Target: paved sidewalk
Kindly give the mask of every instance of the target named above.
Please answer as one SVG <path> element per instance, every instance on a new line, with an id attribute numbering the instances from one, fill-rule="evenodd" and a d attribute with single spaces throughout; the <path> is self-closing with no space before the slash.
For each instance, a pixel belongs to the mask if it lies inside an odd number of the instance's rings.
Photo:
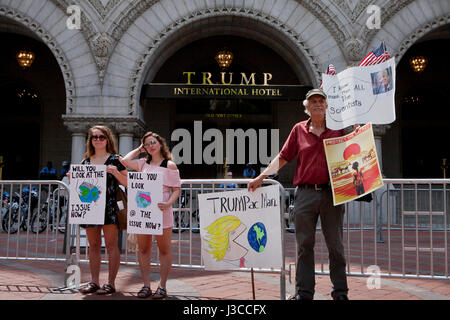
<path id="1" fill-rule="evenodd" d="M 57 290 L 65 284 L 64 262 L 55 262 L 12 260 L 0 260 L 0 300 L 142 300 L 137 297 L 137 293 L 142 285 L 138 266 L 121 265 L 119 271 L 116 282 L 117 293 L 109 296 L 88 295 L 84 296 L 75 290 Z M 215 272 L 200 270 L 173 268 L 170 275 L 167 285 L 169 300 L 252 300 L 252 286 L 250 273 L 238 272 Z M 350 276 L 348 280 L 350 290 L 349 295 L 350 300 L 450 300 L 450 280 L 422 280 L 416 279 L 382 278 L 380 289 L 368 289 L 366 277 Z M 255 292 L 256 300 L 280 300 L 280 282 L 279 275 L 255 273 Z M 316 291 L 315 300 L 331 300 L 331 283 L 328 275 L 316 275 Z M 80 264 L 82 274 L 80 282 L 85 283 L 90 280 L 88 263 Z M 159 277 L 158 268 L 152 266 L 152 290 L 156 289 Z M 107 265 L 102 265 L 100 280 L 102 285 L 107 278 Z M 293 292 L 293 286 L 287 278 L 286 283 L 287 296 Z"/>

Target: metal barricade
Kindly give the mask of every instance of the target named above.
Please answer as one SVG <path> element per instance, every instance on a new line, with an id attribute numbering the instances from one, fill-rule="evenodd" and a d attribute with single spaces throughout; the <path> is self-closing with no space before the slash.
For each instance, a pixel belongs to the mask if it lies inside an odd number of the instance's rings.
<path id="1" fill-rule="evenodd" d="M 174 224 L 172 242 L 173 267 L 193 269 L 204 269 L 203 262 L 201 256 L 201 249 L 199 221 L 197 194 L 203 193 L 217 192 L 235 190 L 246 188 L 250 179 L 182 179 L 181 193 L 179 198 L 173 207 L 174 219 Z M 71 241 L 71 246 L 75 246 L 76 262 L 88 262 L 88 243 L 86 240 L 84 230 L 76 225 L 76 235 Z M 274 273 L 280 275 L 280 299 L 286 299 L 286 288 L 285 265 L 284 249 L 285 245 L 284 240 L 284 231 L 282 227 L 281 238 L 282 236 L 282 265 L 281 269 L 271 268 L 253 268 L 254 273 Z M 127 237 L 126 232 L 124 232 L 121 259 L 121 264 L 130 265 L 138 265 L 137 254 L 128 250 Z M 280 189 L 280 221 L 284 226 L 285 198 L 285 191 L 282 185 L 278 181 L 267 179 L 262 183 L 265 185 L 278 185 Z M 157 250 L 152 250 L 151 265 L 159 265 L 159 258 Z M 220 187 L 220 184 L 235 184 L 236 188 L 231 189 L 224 187 Z M 253 271 L 249 268 L 239 268 L 232 271 L 248 272 Z M 105 250 L 102 257 L 102 263 L 107 263 L 107 259 Z"/>
<path id="2" fill-rule="evenodd" d="M 69 191 L 68 186 L 61 181 L 45 180 L 31 181 L 0 181 L 1 218 L 0 239 L 0 260 L 62 261 L 68 262 L 70 258 L 70 251 L 66 240 L 70 238 L 70 229 L 66 228 L 68 220 L 68 212 Z"/>
<path id="3" fill-rule="evenodd" d="M 377 266 L 383 277 L 438 279 L 449 279 L 448 269 L 449 261 L 448 233 L 450 220 L 448 208 L 450 197 L 448 190 L 449 179 L 384 179 L 385 186 L 377 190 L 372 203 L 354 202 L 347 203 L 344 221 L 344 243 L 347 261 L 347 275 L 371 276 L 368 267 Z M 60 181 L 0 181 L 1 226 L 0 231 L 0 260 L 65 261 L 67 265 L 88 261 L 88 245 L 83 228 L 68 225 L 68 186 Z M 220 184 L 235 183 L 238 188 L 246 188 L 249 179 L 182 180 L 181 196 L 173 207 L 175 224 L 173 230 L 174 257 L 173 266 L 183 268 L 204 269 L 200 251 L 199 218 L 197 197 L 199 193 L 226 191 L 231 189 L 221 188 Z M 295 265 L 297 252 L 294 233 L 293 198 L 295 189 L 282 187 L 277 181 L 265 179 L 265 183 L 280 185 L 281 223 L 286 229 L 281 235 L 283 246 L 283 264 L 281 269 L 254 269 L 255 272 L 280 274 L 280 297 L 285 300 L 285 267 L 287 262 L 289 270 Z M 328 274 L 328 255 L 319 220 L 315 253 L 317 274 Z M 136 254 L 127 250 L 127 234 L 123 232 L 121 264 L 138 265 Z M 158 253 L 155 249 L 152 254 L 152 265 L 159 265 Z M 251 269 L 241 268 L 237 271 L 247 272 Z"/>
<path id="4" fill-rule="evenodd" d="M 449 179 L 384 179 L 384 186 L 374 192 L 374 200 L 370 203 L 352 201 L 345 204 L 346 210 L 344 221 L 344 244 L 346 255 L 348 275 L 363 276 L 371 276 L 373 270 L 380 270 L 379 275 L 385 277 L 415 278 L 428 279 L 449 279 L 448 269 L 449 261 L 448 232 L 450 220 L 448 208 L 450 197 L 448 190 Z M 315 256 L 317 274 L 329 274 L 328 261 L 328 253 L 322 233 L 321 234 L 320 219 L 317 228 Z M 286 260 L 290 269 L 295 266 L 297 259 L 297 249 L 295 245 L 295 250 L 286 250 Z M 296 189 L 290 188 L 285 188 L 290 203 Z M 296 239 L 287 233 L 287 244 Z"/>

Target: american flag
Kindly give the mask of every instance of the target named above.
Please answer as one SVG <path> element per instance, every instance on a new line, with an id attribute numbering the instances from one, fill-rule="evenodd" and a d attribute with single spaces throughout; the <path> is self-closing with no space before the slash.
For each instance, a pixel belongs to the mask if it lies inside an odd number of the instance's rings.
<path id="1" fill-rule="evenodd" d="M 337 73 L 336 74 L 335 68 L 333 64 L 329 64 L 325 73 L 326 74 L 332 75 L 336 75 Z M 323 85 L 323 84 L 322 80 L 319 86 L 321 89 Z"/>
<path id="2" fill-rule="evenodd" d="M 336 73 L 335 68 L 333 64 L 329 64 L 325 73 L 328 74 L 332 75 L 336 75 Z"/>
<path id="3" fill-rule="evenodd" d="M 382 42 L 379 47 L 378 47 L 372 51 L 360 62 L 359 66 L 366 66 L 378 64 L 383 62 L 387 60 L 391 57 L 387 51 L 384 42 Z"/>

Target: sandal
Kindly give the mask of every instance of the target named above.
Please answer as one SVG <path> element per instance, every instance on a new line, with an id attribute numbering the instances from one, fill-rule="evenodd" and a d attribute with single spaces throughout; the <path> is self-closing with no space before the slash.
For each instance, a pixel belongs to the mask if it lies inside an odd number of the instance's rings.
<path id="1" fill-rule="evenodd" d="M 152 295 L 152 292 L 150 287 L 148 286 L 143 286 L 139 292 L 138 292 L 137 296 L 140 298 L 147 298 Z"/>
<path id="2" fill-rule="evenodd" d="M 157 290 L 155 292 L 152 297 L 152 299 L 163 299 L 167 298 L 167 290 L 158 286 Z"/>
<path id="3" fill-rule="evenodd" d="M 80 293 L 84 294 L 88 294 L 92 293 L 97 292 L 100 288 L 97 284 L 93 282 L 89 282 L 86 286 L 80 289 L 79 290 Z"/>
<path id="4" fill-rule="evenodd" d="M 97 290 L 96 293 L 98 295 L 104 295 L 111 294 L 116 292 L 114 287 L 113 287 L 109 284 L 104 284 L 102 288 Z"/>

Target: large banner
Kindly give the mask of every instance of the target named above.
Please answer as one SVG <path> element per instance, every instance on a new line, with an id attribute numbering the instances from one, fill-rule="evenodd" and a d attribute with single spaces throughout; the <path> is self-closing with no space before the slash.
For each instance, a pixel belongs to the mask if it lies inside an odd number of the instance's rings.
<path id="1" fill-rule="evenodd" d="M 214 193 L 199 194 L 200 233 L 201 237 L 202 256 L 206 270 L 221 270 L 257 267 L 267 267 L 280 268 L 282 264 L 281 229 L 280 216 L 280 199 L 279 186 L 260 187 L 252 193 L 245 190 Z"/>
<path id="2" fill-rule="evenodd" d="M 157 204 L 163 200 L 163 172 L 128 172 L 127 191 L 128 204 L 127 205 L 127 233 L 161 235 L 163 234 L 163 212 L 158 208 Z"/>
<path id="3" fill-rule="evenodd" d="M 70 190 L 69 207 L 69 224 L 80 224 L 103 225 L 104 223 L 106 198 L 106 178 L 107 174 L 105 165 L 71 165 L 70 172 L 70 182 L 69 186 Z"/>
<path id="4" fill-rule="evenodd" d="M 361 197 L 383 186 L 383 182 L 379 166 L 371 123 L 367 123 L 356 131 L 342 137 L 326 139 L 323 140 L 333 193 L 333 197 L 334 205 L 345 203 Z"/>
<path id="5" fill-rule="evenodd" d="M 391 58 L 383 63 L 371 66 L 353 67 L 347 69 L 335 75 L 322 74 L 323 84 L 323 90 L 327 95 L 328 107 L 326 115 L 326 123 L 328 128 L 335 130 L 341 129 L 354 124 L 362 124 L 370 122 L 374 124 L 387 124 L 395 121 L 395 105 L 394 101 L 395 91 L 395 59 Z"/>

